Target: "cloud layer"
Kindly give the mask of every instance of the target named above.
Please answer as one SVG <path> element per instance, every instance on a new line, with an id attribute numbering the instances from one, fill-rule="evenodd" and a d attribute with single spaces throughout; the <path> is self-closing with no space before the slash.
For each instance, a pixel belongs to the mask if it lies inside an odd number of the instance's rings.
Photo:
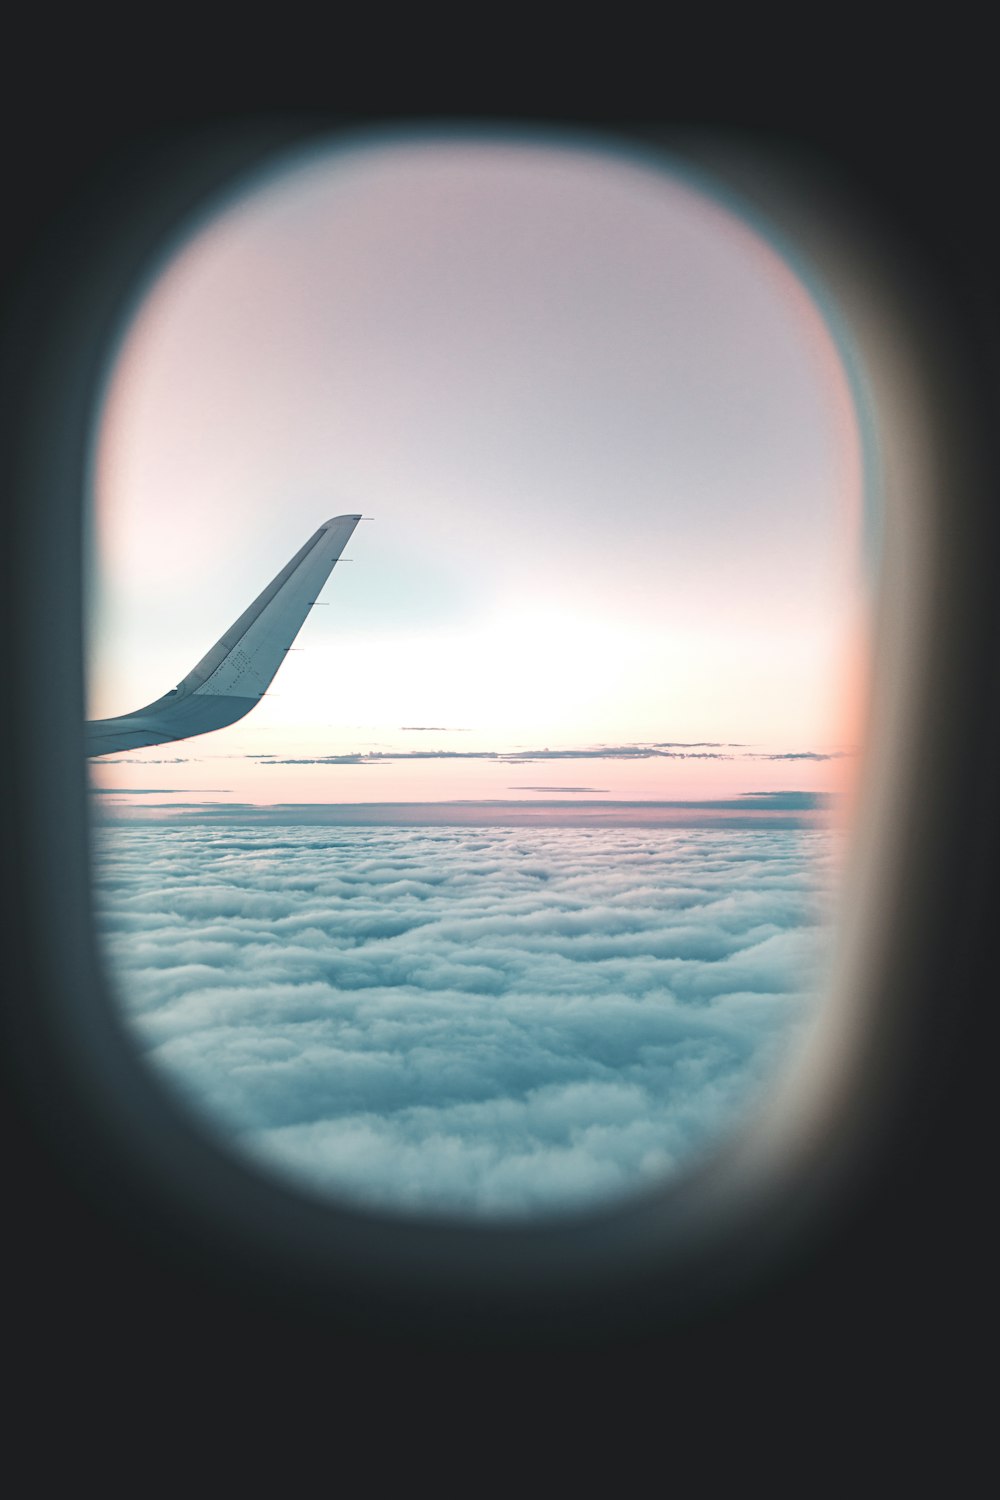
<path id="1" fill-rule="evenodd" d="M 289 757 L 266 753 L 247 755 L 247 759 L 274 766 L 305 765 L 375 765 L 407 761 L 441 761 L 474 760 L 517 765 L 559 760 L 625 762 L 655 759 L 712 761 L 753 760 L 828 761 L 845 757 L 846 751 L 798 751 L 774 753 L 749 750 L 740 743 L 700 742 L 654 742 L 626 745 L 511 750 L 434 748 L 425 750 L 370 750 L 304 757 Z M 407 726 L 413 730 L 424 726 Z"/>
<path id="2" fill-rule="evenodd" d="M 822 980 L 829 937 L 823 893 L 830 888 L 834 846 L 825 830 L 119 826 L 101 829 L 95 860 L 95 891 L 108 966 L 138 1043 L 202 1118 L 242 1150 L 309 1187 L 372 1205 L 491 1215 L 535 1213 L 583 1206 L 643 1185 L 686 1164 L 751 1107 L 807 1018 Z"/>

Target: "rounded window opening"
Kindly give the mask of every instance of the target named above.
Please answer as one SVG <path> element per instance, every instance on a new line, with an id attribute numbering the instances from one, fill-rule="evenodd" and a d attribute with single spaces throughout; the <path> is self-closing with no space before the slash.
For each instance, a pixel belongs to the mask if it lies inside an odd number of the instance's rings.
<path id="1" fill-rule="evenodd" d="M 88 685 L 90 717 L 115 725 L 92 758 L 95 902 L 104 955 L 122 1016 L 150 1068 L 218 1140 L 286 1183 L 358 1207 L 497 1220 L 590 1210 L 670 1181 L 756 1118 L 817 1014 L 829 971 L 843 850 L 864 729 L 872 539 L 856 401 L 832 316 L 768 235 L 683 167 L 590 139 L 457 132 L 375 136 L 298 152 L 232 194 L 171 254 L 124 331 L 107 376 L 94 442 Z M 331 517 L 351 522 L 300 628 L 245 634 L 248 606 Z M 262 638 L 281 668 L 269 677 L 256 656 Z"/>

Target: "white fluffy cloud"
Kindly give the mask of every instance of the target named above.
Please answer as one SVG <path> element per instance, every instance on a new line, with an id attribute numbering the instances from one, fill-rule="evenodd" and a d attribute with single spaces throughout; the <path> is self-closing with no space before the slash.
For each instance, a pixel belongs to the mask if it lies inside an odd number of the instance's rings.
<path id="1" fill-rule="evenodd" d="M 120 825 L 102 831 L 94 862 L 99 920 L 112 979 L 141 1048 L 206 1121 L 238 1147 L 310 1187 L 377 1205 L 496 1215 L 578 1207 L 641 1185 L 686 1163 L 741 1117 L 789 1048 L 821 986 L 829 939 L 824 896 L 831 886 L 831 835 L 819 830 L 348 828 L 135 827 Z"/>

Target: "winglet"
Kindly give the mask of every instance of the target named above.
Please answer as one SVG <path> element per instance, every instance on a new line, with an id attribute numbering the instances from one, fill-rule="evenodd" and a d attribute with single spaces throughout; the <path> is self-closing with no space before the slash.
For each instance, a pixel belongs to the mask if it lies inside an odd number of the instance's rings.
<path id="1" fill-rule="evenodd" d="M 247 715 L 267 689 L 361 517 L 351 513 L 326 520 L 206 654 L 173 690 L 140 710 L 115 718 L 86 723 L 87 755 L 95 756 L 193 737 L 226 726 Z"/>

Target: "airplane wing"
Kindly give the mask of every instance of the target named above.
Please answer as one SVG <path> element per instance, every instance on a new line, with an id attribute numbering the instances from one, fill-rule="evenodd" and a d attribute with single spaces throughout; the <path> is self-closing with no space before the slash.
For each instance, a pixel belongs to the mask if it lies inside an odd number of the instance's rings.
<path id="1" fill-rule="evenodd" d="M 361 515 L 342 515 L 323 524 L 219 640 L 173 690 L 143 708 L 123 716 L 86 723 L 87 754 L 92 757 L 188 738 L 230 725 L 249 713 L 266 691 L 359 520 Z"/>

